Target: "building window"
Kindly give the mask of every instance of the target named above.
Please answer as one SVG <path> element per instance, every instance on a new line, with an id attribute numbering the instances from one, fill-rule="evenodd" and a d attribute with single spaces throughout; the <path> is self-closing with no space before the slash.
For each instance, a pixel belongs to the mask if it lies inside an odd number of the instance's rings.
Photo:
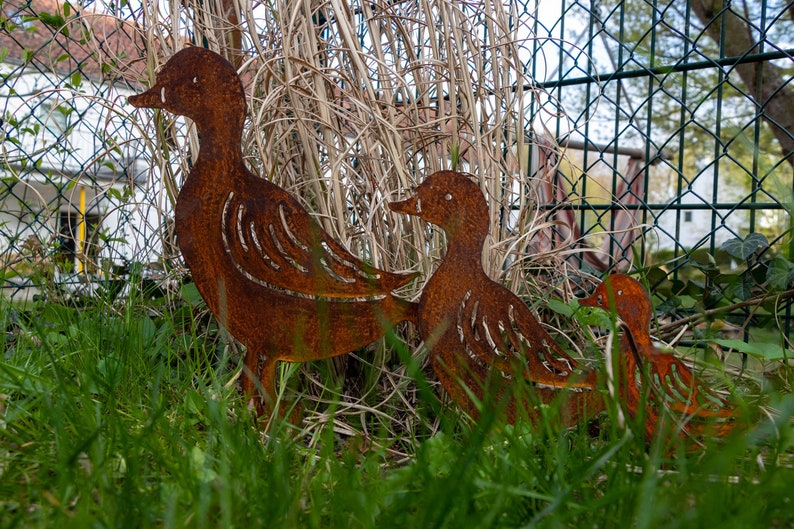
<path id="1" fill-rule="evenodd" d="M 59 229 L 57 257 L 57 263 L 62 271 L 68 273 L 77 271 L 77 263 L 80 258 L 80 214 L 75 211 L 61 211 L 59 221 Z M 85 238 L 82 242 L 82 249 L 84 262 L 95 262 L 99 249 L 98 240 L 100 217 L 94 214 L 85 214 Z"/>
<path id="2" fill-rule="evenodd" d="M 692 222 L 692 211 L 685 211 L 683 221 L 688 223 L 691 222 Z"/>

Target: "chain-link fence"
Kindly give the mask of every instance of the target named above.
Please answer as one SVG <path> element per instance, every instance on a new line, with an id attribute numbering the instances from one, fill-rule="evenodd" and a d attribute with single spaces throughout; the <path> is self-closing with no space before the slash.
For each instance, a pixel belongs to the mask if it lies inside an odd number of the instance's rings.
<path id="1" fill-rule="evenodd" d="M 144 52 L 135 19 L 115 16 L 114 6 L 50 1 L 7 0 L 1 3 L 0 68 L 3 82 L 0 91 L 2 118 L 2 150 L 0 170 L 0 230 L 3 288 L 8 295 L 28 297 L 39 293 L 44 286 L 53 294 L 96 288 L 96 279 L 111 277 L 123 270 L 143 250 L 135 194 L 145 183 L 144 164 L 133 124 L 117 111 L 120 100 L 140 87 Z"/>
<path id="2" fill-rule="evenodd" d="M 528 65 L 539 85 L 548 92 L 548 100 L 539 102 L 536 115 L 543 120 L 543 104 L 564 111 L 565 120 L 554 119 L 550 128 L 562 145 L 568 145 L 581 170 L 568 176 L 567 185 L 588 202 L 576 207 L 591 214 L 578 217 L 583 231 L 611 227 L 604 214 L 612 209 L 611 201 L 638 171 L 628 162 L 642 160 L 643 181 L 629 187 L 639 190 L 641 217 L 650 237 L 639 249 L 643 256 L 661 253 L 679 256 L 703 247 L 714 253 L 725 240 L 757 232 L 764 233 L 772 243 L 790 253 L 789 220 L 794 142 L 792 131 L 794 108 L 789 101 L 792 90 L 792 27 L 794 20 L 791 3 L 743 2 L 644 3 L 598 2 L 586 6 L 578 2 L 562 5 L 562 11 L 539 16 L 534 27 L 538 38 L 536 52 L 549 60 Z"/>
<path id="3" fill-rule="evenodd" d="M 518 158 L 517 164 L 552 223 L 521 249 L 539 253 L 563 244 L 592 250 L 574 256 L 579 268 L 598 272 L 643 267 L 657 291 L 676 301 L 678 309 L 708 310 L 712 290 L 691 291 L 697 281 L 714 285 L 728 303 L 745 301 L 770 290 L 787 291 L 794 275 L 791 208 L 794 203 L 794 6 L 789 2 L 767 0 L 675 2 L 545 1 L 505 1 L 503 13 L 521 45 L 504 53 L 518 73 L 506 75 L 498 88 L 473 78 L 482 91 L 521 93 L 522 137 L 505 138 L 501 150 Z M 220 20 L 243 28 L 232 43 L 242 47 L 242 56 L 273 55 L 286 31 L 282 25 L 301 17 L 316 26 L 320 65 L 331 65 L 343 44 L 333 17 L 346 16 L 371 59 L 371 74 L 376 92 L 387 63 L 416 60 L 404 70 L 418 77 L 418 67 L 438 67 L 421 56 L 444 45 L 455 51 L 460 34 L 432 42 L 433 19 L 400 35 L 398 47 L 394 36 L 416 12 L 430 18 L 445 16 L 437 2 L 298 2 L 281 20 L 267 3 L 223 2 L 184 5 L 178 16 L 157 4 L 4 0 L 0 38 L 2 126 L 2 236 L 3 288 L 10 293 L 30 293 L 43 284 L 92 284 L 136 262 L 158 261 L 172 193 L 157 193 L 165 180 L 152 178 L 151 162 L 124 97 L 149 83 L 157 54 L 183 40 L 218 48 L 219 41 L 201 29 Z M 480 41 L 481 57 L 466 56 L 475 71 L 508 44 L 492 40 L 490 21 L 497 18 L 487 3 L 450 4 L 470 26 L 467 38 Z M 461 102 L 440 89 L 432 94 L 393 93 L 392 109 L 406 108 L 409 97 L 433 102 L 412 116 L 426 127 L 447 131 L 441 119 L 461 111 Z M 457 150 L 458 163 L 445 147 L 443 155 L 473 172 L 484 171 L 485 161 Z M 484 95 L 470 110 L 487 122 L 501 108 Z M 414 174 L 434 167 L 426 155 L 409 159 Z M 788 335 L 790 308 L 774 307 L 771 317 L 782 317 Z M 405 134 L 405 142 L 429 142 L 425 136 Z M 337 89 L 346 89 L 343 71 L 335 81 Z M 740 309 L 739 321 L 746 321 L 750 308 Z M 352 168 L 368 160 L 359 153 Z M 482 139 L 482 125 L 469 134 Z M 411 115 L 399 112 L 400 127 Z M 456 149 L 465 144 L 458 129 Z M 169 173 L 165 164 L 154 172 Z M 166 131 L 160 139 L 173 142 Z"/>
<path id="4" fill-rule="evenodd" d="M 791 221 L 794 157 L 794 3 L 763 0 L 726 1 L 708 0 L 693 2 L 563 2 L 550 11 L 544 2 L 517 15 L 534 17 L 535 47 L 527 68 L 546 96 L 536 102 L 533 115 L 563 147 L 574 162 L 554 175 L 554 182 L 563 188 L 565 200 L 548 202 L 568 213 L 554 213 L 581 236 L 602 230 L 614 232 L 602 245 L 610 265 L 619 265 L 627 251 L 636 254 L 635 264 L 662 266 L 652 276 L 654 285 L 673 298 L 692 287 L 683 280 L 691 278 L 705 285 L 691 294 L 704 301 L 692 309 L 705 311 L 728 298 L 738 303 L 763 290 L 786 289 L 792 285 L 790 261 L 794 256 Z M 643 237 L 626 236 L 627 216 L 641 224 Z M 746 322 L 751 311 L 745 310 L 735 321 Z M 786 335 L 790 333 L 790 319 L 785 320 Z"/>

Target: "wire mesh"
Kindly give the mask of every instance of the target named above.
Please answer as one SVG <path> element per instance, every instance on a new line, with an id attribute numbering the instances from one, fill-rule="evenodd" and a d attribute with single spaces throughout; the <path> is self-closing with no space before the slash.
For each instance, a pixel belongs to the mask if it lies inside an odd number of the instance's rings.
<path id="1" fill-rule="evenodd" d="M 792 259 L 791 207 L 794 158 L 794 107 L 791 103 L 794 11 L 790 2 L 756 1 L 728 2 L 562 2 L 552 11 L 547 3 L 528 4 L 519 16 L 533 16 L 535 44 L 527 67 L 536 83 L 546 91 L 548 97 L 535 103 L 534 114 L 576 163 L 560 168 L 568 199 L 546 206 L 573 210 L 581 235 L 612 231 L 627 208 L 636 208 L 635 220 L 643 226 L 641 244 L 634 244 L 635 266 L 663 265 L 664 276 L 658 274 L 655 283 L 691 277 L 693 267 L 703 269 L 703 253 L 713 256 L 725 274 L 746 266 L 741 282 L 747 289 L 738 298 L 747 298 L 775 256 Z M 724 249 L 733 242 L 746 240 L 749 234 L 762 234 L 760 247 L 743 261 Z M 615 267 L 626 250 L 612 233 L 607 252 Z M 790 336 L 790 306 L 784 326 Z M 746 310 L 736 321 L 744 321 L 749 314 Z M 715 276 L 698 276 L 706 283 Z M 634 200 L 626 201 L 626 188 Z M 727 297 L 737 298 L 736 288 Z"/>
<path id="2" fill-rule="evenodd" d="M 794 98 L 792 92 L 794 10 L 790 2 L 767 0 L 733 2 L 617 1 L 578 2 L 514 0 L 501 6 L 515 28 L 517 73 L 496 88 L 484 82 L 490 60 L 503 51 L 488 32 L 492 8 L 481 2 L 454 3 L 472 29 L 468 38 L 481 41 L 481 56 L 467 56 L 472 74 L 472 83 L 495 94 L 521 93 L 523 136 L 506 129 L 501 150 L 528 160 L 517 163 L 554 227 L 535 237 L 522 251 L 535 253 L 562 243 L 592 250 L 573 257 L 579 267 L 593 272 L 653 266 L 665 273 L 655 283 L 689 277 L 705 252 L 725 268 L 768 266 L 775 255 L 794 260 L 791 209 L 794 199 Z M 2 65 L 3 145 L 1 170 L 3 288 L 13 294 L 46 284 L 86 283 L 121 271 L 131 263 L 159 261 L 168 250 L 153 242 L 167 233 L 168 194 L 159 193 L 165 180 L 153 178 L 138 125 L 121 107 L 125 96 L 146 86 L 155 66 L 153 45 L 172 50 L 180 39 L 217 47 L 224 10 L 208 2 L 204 19 L 191 4 L 175 19 L 157 5 L 104 2 L 61 3 L 56 0 L 6 0 L 2 5 Z M 333 17 L 348 16 L 367 55 L 375 91 L 389 61 L 410 72 L 409 58 L 444 45 L 455 51 L 455 42 L 433 42 L 432 19 L 420 30 L 393 37 L 403 26 L 393 21 L 441 10 L 435 2 L 350 2 L 301 2 L 305 19 L 316 25 L 327 63 L 345 64 L 340 46 L 346 41 Z M 239 3 L 246 56 L 273 57 L 283 35 L 269 3 Z M 404 139 L 415 144 L 428 140 L 424 134 L 462 103 L 443 90 L 446 72 L 437 71 L 438 89 L 418 98 L 431 103 L 414 117 L 428 128 Z M 744 263 L 725 255 L 724 243 L 760 232 L 767 241 Z M 492 212 L 504 215 L 501 236 L 521 227 L 510 208 L 528 208 L 523 194 L 508 193 L 502 206 Z M 445 164 L 415 155 L 403 161 L 414 175 Z M 485 161 L 460 155 L 466 169 L 483 171 Z M 376 162 L 359 152 L 348 173 Z M 394 109 L 417 94 L 392 93 Z M 473 108 L 471 112 L 502 114 L 499 102 L 491 108 Z M 346 222 L 367 216 L 356 203 Z M 320 166 L 334 156 L 321 149 L 317 153 Z M 449 157 L 450 141 L 434 151 Z M 208 24 L 220 27 L 214 35 L 200 29 Z M 790 329 L 790 305 L 785 311 L 787 334 Z M 524 142 L 527 152 L 515 151 Z"/>
<path id="3" fill-rule="evenodd" d="M 727 239 L 759 230 L 769 236 L 772 245 L 785 243 L 790 252 L 788 211 L 791 195 L 791 129 L 782 126 L 792 111 L 788 108 L 772 116 L 772 104 L 791 91 L 791 22 L 787 5 L 762 2 L 743 2 L 744 14 L 728 8 L 699 19 L 688 4 L 599 2 L 587 8 L 578 2 L 562 3 L 563 17 L 549 13 L 547 23 L 539 16 L 534 28 L 538 40 L 534 54 L 551 58 L 540 66 L 554 66 L 543 76 L 537 60 L 528 65 L 535 80 L 550 93 L 554 104 L 563 108 L 566 119 L 551 124 L 556 135 L 564 146 L 572 129 L 580 140 L 573 156 L 580 160 L 581 174 L 570 176 L 568 183 L 583 195 L 605 189 L 607 199 L 616 194 L 618 182 L 625 177 L 625 160 L 643 158 L 648 169 L 646 196 L 641 197 L 648 235 L 652 236 L 641 249 L 644 254 L 667 250 L 678 256 L 704 246 L 713 252 Z M 729 17 L 738 18 L 746 37 L 746 47 L 727 49 Z M 586 207 L 599 220 L 608 208 L 595 196 Z M 610 228 L 603 220 L 586 223 L 582 215 L 583 228 Z M 754 70 L 743 75 L 741 66 Z"/>
<path id="4" fill-rule="evenodd" d="M 31 2 L 11 0 L 2 3 L 2 30 L 0 34 L 2 127 L 0 240 L 2 240 L 3 288 L 11 297 L 36 295 L 45 285 L 64 292 L 94 287 L 94 280 L 122 271 L 141 249 L 140 222 L 136 215 L 135 190 L 146 182 L 139 144 L 135 140 L 134 125 L 117 112 L 119 100 L 140 84 L 142 44 L 132 16 L 122 17 L 114 5 L 86 3 L 79 6 L 47 0 Z"/>

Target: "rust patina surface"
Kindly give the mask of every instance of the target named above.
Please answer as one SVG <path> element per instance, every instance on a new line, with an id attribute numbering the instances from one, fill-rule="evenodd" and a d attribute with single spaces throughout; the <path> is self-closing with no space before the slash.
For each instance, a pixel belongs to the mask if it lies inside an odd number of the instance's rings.
<path id="1" fill-rule="evenodd" d="M 246 347 L 244 391 L 261 412 L 271 408 L 275 397 L 275 372 L 277 361 L 301 362 L 337 356 L 362 347 L 380 338 L 386 330 L 402 320 L 416 320 L 416 306 L 393 296 L 392 291 L 414 279 L 414 275 L 394 274 L 379 270 L 358 259 L 328 235 L 294 197 L 276 185 L 253 174 L 244 163 L 240 145 L 246 111 L 246 98 L 240 78 L 230 63 L 214 52 L 192 46 L 175 54 L 158 73 L 154 87 L 128 100 L 135 107 L 158 108 L 192 119 L 200 135 L 200 152 L 177 198 L 175 214 L 177 241 L 197 288 L 213 314 Z M 262 393 L 255 399 L 257 385 Z"/>
<path id="2" fill-rule="evenodd" d="M 479 187 L 464 174 L 451 171 L 441 171 L 428 176 L 409 199 L 389 204 L 392 211 L 416 216 L 443 229 L 447 236 L 447 253 L 424 289 L 419 304 L 419 328 L 421 336 L 429 350 L 433 369 L 453 401 L 476 419 L 480 414 L 474 400 L 506 400 L 508 420 L 512 422 L 524 416 L 537 418 L 539 403 L 560 399 L 565 401 L 563 422 L 572 424 L 604 408 L 603 401 L 597 390 L 595 372 L 583 373 L 576 361 L 563 350 L 540 324 L 523 301 L 510 291 L 487 276 L 482 265 L 483 244 L 488 234 L 489 221 L 487 203 Z M 513 391 L 517 378 L 534 387 L 527 397 L 516 396 Z"/>
<path id="3" fill-rule="evenodd" d="M 581 306 L 599 307 L 612 312 L 618 317 L 623 331 L 619 345 L 619 372 L 617 381 L 620 396 L 631 416 L 644 413 L 646 437 L 650 440 L 664 426 L 692 437 L 698 437 L 704 434 L 722 436 L 728 434 L 736 425 L 736 410 L 723 398 L 706 385 L 674 354 L 663 351 L 654 345 L 649 330 L 652 317 L 652 305 L 648 293 L 637 280 L 623 274 L 613 274 L 601 283 L 592 295 L 579 301 Z M 662 425 L 665 416 L 676 421 L 673 425 Z"/>

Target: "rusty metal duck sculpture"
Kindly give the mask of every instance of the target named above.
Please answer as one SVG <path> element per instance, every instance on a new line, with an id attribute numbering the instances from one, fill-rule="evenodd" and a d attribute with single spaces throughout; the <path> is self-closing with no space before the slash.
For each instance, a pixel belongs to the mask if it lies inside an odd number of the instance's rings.
<path id="1" fill-rule="evenodd" d="M 728 402 L 699 380 L 685 364 L 672 353 L 664 352 L 653 343 L 649 330 L 652 317 L 652 305 L 648 293 L 638 281 L 624 274 L 615 274 L 606 278 L 588 298 L 578 300 L 581 306 L 599 307 L 612 312 L 619 318 L 623 333 L 620 340 L 619 377 L 618 384 L 620 396 L 632 418 L 644 412 L 646 438 L 650 441 L 662 426 L 665 409 L 674 416 L 679 425 L 679 431 L 692 439 L 706 434 L 720 436 L 726 435 L 736 426 L 736 411 Z"/>
<path id="2" fill-rule="evenodd" d="M 580 373 L 578 363 L 564 351 L 538 322 L 523 301 L 510 291 L 487 276 L 482 266 L 482 252 L 489 225 L 487 202 L 479 187 L 464 174 L 451 171 L 441 171 L 428 176 L 408 199 L 388 204 L 393 211 L 416 216 L 443 229 L 447 236 L 447 254 L 424 288 L 419 304 L 419 332 L 430 352 L 432 366 L 443 387 L 455 403 L 477 420 L 480 415 L 474 400 L 483 401 L 488 396 L 507 399 L 506 417 L 510 423 L 523 415 L 533 420 L 539 415 L 531 399 L 525 400 L 511 395 L 511 379 L 521 378 L 534 386 L 535 399 L 547 403 L 562 396 L 567 399 L 564 424 L 572 424 L 604 407 L 597 390 L 595 373 Z"/>
<path id="3" fill-rule="evenodd" d="M 159 108 L 192 119 L 200 135 L 200 152 L 178 196 L 175 211 L 177 241 L 196 286 L 213 314 L 246 348 L 243 390 L 261 414 L 275 403 L 275 372 L 278 361 L 301 362 L 338 356 L 372 343 L 401 320 L 416 320 L 416 305 L 395 297 L 391 292 L 413 280 L 414 275 L 389 273 L 367 265 L 330 237 L 291 194 L 274 184 L 253 174 L 245 165 L 240 147 L 246 112 L 246 99 L 243 86 L 233 66 L 218 54 L 202 48 L 188 47 L 173 55 L 157 75 L 154 87 L 128 99 L 134 107 Z M 256 384 L 261 384 L 261 398 L 255 398 Z"/>

